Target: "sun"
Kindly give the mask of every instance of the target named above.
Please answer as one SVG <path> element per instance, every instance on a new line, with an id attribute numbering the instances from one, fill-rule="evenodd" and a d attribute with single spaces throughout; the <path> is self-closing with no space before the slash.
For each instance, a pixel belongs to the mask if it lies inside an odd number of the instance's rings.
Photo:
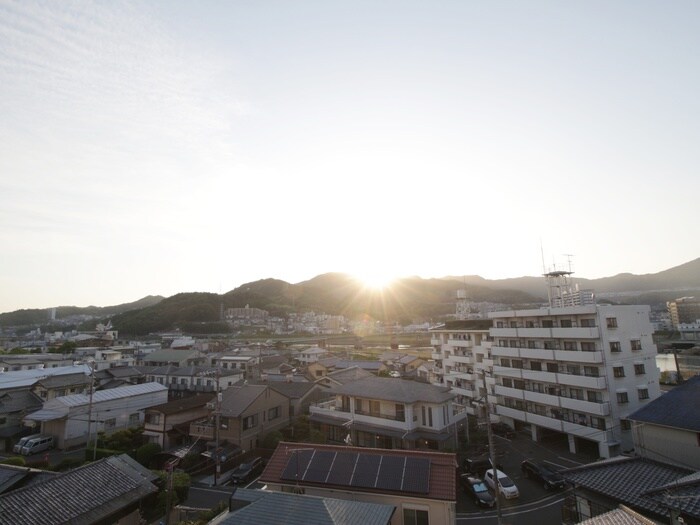
<path id="1" fill-rule="evenodd" d="M 367 288 L 378 290 L 381 290 L 390 286 L 396 279 L 395 275 L 391 274 L 388 272 L 377 269 L 368 269 L 361 272 L 353 272 L 353 276 Z"/>

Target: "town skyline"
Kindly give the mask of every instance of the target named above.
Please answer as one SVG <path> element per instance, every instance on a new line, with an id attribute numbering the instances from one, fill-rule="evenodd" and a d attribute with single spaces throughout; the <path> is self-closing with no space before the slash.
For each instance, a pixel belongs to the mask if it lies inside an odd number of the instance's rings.
<path id="1" fill-rule="evenodd" d="M 686 225 L 697 224 L 698 165 L 700 66 L 697 3 L 599 2 L 562 5 L 556 2 L 355 2 L 349 5 L 316 1 L 233 3 L 203 2 L 0 2 L 0 303 L 0 311 L 63 305 L 120 304 L 147 295 L 169 296 L 182 291 L 224 292 L 247 282 L 272 277 L 295 283 L 329 271 L 349 273 L 374 284 L 404 276 L 478 275 L 490 279 L 542 274 L 542 265 L 566 268 L 569 253 L 576 277 L 595 278 L 623 273 L 650 274 L 694 260 L 700 252 Z"/>

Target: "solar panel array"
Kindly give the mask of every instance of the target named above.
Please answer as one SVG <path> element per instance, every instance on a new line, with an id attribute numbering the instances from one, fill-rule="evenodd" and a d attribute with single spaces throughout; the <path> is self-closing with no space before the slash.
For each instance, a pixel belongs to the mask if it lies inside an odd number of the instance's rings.
<path id="1" fill-rule="evenodd" d="M 425 458 L 405 457 L 392 455 L 366 454 L 359 452 L 340 452 L 321 450 L 292 450 L 282 475 L 281 479 L 287 480 L 329 484 L 360 488 L 369 488 L 425 494 L 429 491 L 430 460 Z"/>

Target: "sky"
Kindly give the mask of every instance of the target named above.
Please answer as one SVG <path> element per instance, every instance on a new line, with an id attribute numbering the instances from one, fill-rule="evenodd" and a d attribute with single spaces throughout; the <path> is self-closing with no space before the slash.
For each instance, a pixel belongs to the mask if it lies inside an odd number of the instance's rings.
<path id="1" fill-rule="evenodd" d="M 582 278 L 658 272 L 700 257 L 698 196 L 700 192 L 700 3 L 693 1 L 327 1 L 60 1 L 0 0 L 0 312 L 65 305 L 115 305 L 147 296 L 199 291 L 223 293 L 248 282 L 275 277 L 295 284 L 326 272 L 346 272 L 373 282 L 404 276 L 478 275 L 491 279 L 541 274 L 544 267 L 569 268 Z"/>

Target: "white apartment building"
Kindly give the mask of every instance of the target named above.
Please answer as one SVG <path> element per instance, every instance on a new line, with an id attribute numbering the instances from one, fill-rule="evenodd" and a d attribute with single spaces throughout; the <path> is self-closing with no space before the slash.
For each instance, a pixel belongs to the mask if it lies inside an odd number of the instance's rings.
<path id="1" fill-rule="evenodd" d="M 566 434 L 571 452 L 576 452 L 579 448 L 597 446 L 599 456 L 605 458 L 633 448 L 632 435 L 628 416 L 660 395 L 659 374 L 655 359 L 657 351 L 652 339 L 653 329 L 649 320 L 650 306 L 584 304 L 536 309 L 503 311 L 488 314 L 494 325 L 490 330 L 498 414 L 501 420 L 513 426 L 529 427 L 533 440 L 537 441 L 550 433 Z M 566 286 L 560 279 L 565 272 L 546 274 L 550 285 L 550 304 L 562 304 L 553 301 Z"/>
<path id="2" fill-rule="evenodd" d="M 566 439 L 572 452 L 586 449 L 606 458 L 633 448 L 632 432 L 627 417 L 660 395 L 659 376 L 649 306 L 596 305 L 591 292 L 578 290 L 567 283 L 570 272 L 553 272 L 546 275 L 549 286 L 549 308 L 489 312 L 489 322 L 474 320 L 455 321 L 432 330 L 436 378 L 434 382 L 450 387 L 458 396 L 455 401 L 464 406 L 469 414 L 477 415 L 487 394 L 493 420 L 500 420 L 515 428 L 528 429 L 534 441 L 559 436 Z"/>
<path id="3" fill-rule="evenodd" d="M 431 329 L 431 340 L 434 350 L 431 356 L 434 361 L 433 383 L 449 387 L 456 396 L 455 403 L 465 407 L 467 414 L 480 415 L 479 404 L 485 400 L 486 392 L 484 385 L 484 378 L 489 391 L 493 392 L 495 381 L 491 373 L 494 364 L 491 354 L 492 341 L 489 332 L 491 320 L 477 319 L 451 321 L 442 326 Z M 489 398 L 489 403 L 496 404 L 496 397 L 492 394 Z"/>

